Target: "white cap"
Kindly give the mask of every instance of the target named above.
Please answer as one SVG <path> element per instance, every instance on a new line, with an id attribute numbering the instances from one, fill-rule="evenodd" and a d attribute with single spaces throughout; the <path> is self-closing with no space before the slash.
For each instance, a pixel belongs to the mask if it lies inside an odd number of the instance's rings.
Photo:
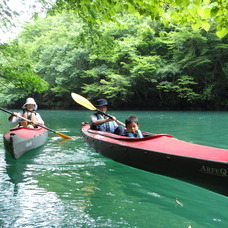
<path id="1" fill-rule="evenodd" d="M 37 110 L 38 107 L 34 99 L 32 98 L 28 98 L 27 97 L 26 102 L 22 107 L 22 109 L 25 109 L 27 104 L 31 104 L 35 105 L 34 110 Z"/>

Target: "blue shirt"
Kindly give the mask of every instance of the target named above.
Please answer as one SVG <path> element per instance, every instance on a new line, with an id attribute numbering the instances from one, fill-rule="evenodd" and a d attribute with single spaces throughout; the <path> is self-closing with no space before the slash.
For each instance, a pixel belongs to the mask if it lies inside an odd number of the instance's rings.
<path id="1" fill-rule="evenodd" d="M 127 132 L 126 131 L 124 135 L 130 137 L 136 137 L 143 138 L 143 134 L 142 134 L 141 130 L 137 130 L 136 133 Z"/>

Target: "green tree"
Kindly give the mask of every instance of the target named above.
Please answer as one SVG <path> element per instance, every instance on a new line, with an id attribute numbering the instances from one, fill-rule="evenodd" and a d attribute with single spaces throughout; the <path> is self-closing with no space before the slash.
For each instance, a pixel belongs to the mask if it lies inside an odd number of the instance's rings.
<path id="1" fill-rule="evenodd" d="M 115 16 L 118 14 L 123 15 L 127 13 L 139 16 L 150 16 L 154 20 L 160 21 L 165 25 L 172 23 L 179 25 L 190 25 L 194 31 L 200 28 L 204 29 L 205 31 L 209 31 L 212 27 L 216 26 L 216 34 L 220 37 L 224 37 L 228 32 L 228 23 L 227 19 L 228 15 L 227 0 L 179 0 L 175 1 L 169 0 L 158 1 L 148 0 L 149 1 L 133 0 L 114 1 L 102 0 L 91 1 L 85 0 L 57 0 L 53 8 L 54 10 L 58 9 L 73 11 L 78 15 L 90 23 L 101 23 L 101 21 L 114 21 L 122 25 L 118 17 Z"/>
<path id="2" fill-rule="evenodd" d="M 69 103 L 62 100 L 66 97 L 68 97 L 71 91 L 76 91 L 80 93 L 82 89 L 82 85 L 83 81 L 81 79 L 82 73 L 88 69 L 88 51 L 85 47 L 85 40 L 81 33 L 84 32 L 83 28 L 83 23 L 77 18 L 64 14 L 43 19 L 43 18 L 36 19 L 36 22 L 28 25 L 18 38 L 20 44 L 30 51 L 30 58 L 32 61 L 38 75 L 48 82 L 50 86 L 49 90 L 43 94 L 43 104 L 49 107 L 53 105 L 54 102 L 56 106 L 66 107 Z"/>
<path id="3" fill-rule="evenodd" d="M 42 79 L 37 75 L 29 58 L 28 54 L 25 49 L 18 45 L 19 44 L 15 42 L 10 45 L 6 44 L 4 45 L 0 45 L 0 81 L 2 88 L 0 95 L 1 100 L 1 104 L 9 104 L 16 100 L 28 95 L 29 94 L 39 93 L 48 89 L 48 84 Z"/>
<path id="4" fill-rule="evenodd" d="M 121 27 L 112 22 L 105 22 L 96 27 L 97 33 L 90 33 L 86 24 L 75 16 L 65 14 L 49 17 L 45 19 L 37 19 L 35 23 L 28 25 L 18 38 L 18 43 L 27 50 L 28 56 L 37 74 L 44 80 L 48 82 L 50 86 L 48 91 L 43 92 L 43 101 L 49 101 L 50 108 L 53 102 L 60 107 L 69 107 L 72 99 L 65 99 L 72 91 L 82 94 L 92 100 L 102 96 L 105 96 L 112 101 L 114 106 L 128 105 L 133 104 L 133 101 L 143 105 L 152 107 L 177 105 L 182 104 L 200 104 L 212 102 L 219 104 L 227 104 L 227 99 L 225 93 L 227 86 L 227 38 L 220 39 L 211 32 L 206 33 L 201 31 L 193 32 L 187 27 L 169 26 L 165 27 L 147 17 L 139 19 L 135 16 L 127 15 L 117 20 L 129 27 Z"/>
<path id="5" fill-rule="evenodd" d="M 226 69 L 228 54 L 228 38 L 221 40 L 212 33 L 201 33 L 197 32 L 193 33 L 189 31 L 182 27 L 181 32 L 177 32 L 169 33 L 170 38 L 174 41 L 173 44 L 172 50 L 175 50 L 174 56 L 173 58 L 174 62 L 178 63 L 182 72 L 192 77 L 198 85 L 198 92 L 200 91 L 202 100 L 209 100 L 216 103 L 222 102 L 223 98 L 227 99 L 226 95 L 221 96 L 221 92 L 228 89 L 227 80 L 227 72 L 222 69 Z"/>

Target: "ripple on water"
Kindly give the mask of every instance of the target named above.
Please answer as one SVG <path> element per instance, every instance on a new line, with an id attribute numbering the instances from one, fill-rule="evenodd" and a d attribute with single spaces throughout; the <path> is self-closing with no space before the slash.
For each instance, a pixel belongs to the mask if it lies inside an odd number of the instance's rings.
<path id="1" fill-rule="evenodd" d="M 228 198 L 223 196 L 181 181 L 131 168 L 105 158 L 98 154 L 85 144 L 81 136 L 79 123 L 85 119 L 85 112 L 67 111 L 51 111 L 49 117 L 49 111 L 44 111 L 45 117 L 49 127 L 73 136 L 73 140 L 64 140 L 54 134 L 50 133 L 48 139 L 47 144 L 43 147 L 25 155 L 16 161 L 5 154 L 2 137 L 0 142 L 0 227 L 8 228 L 31 227 L 43 228 L 50 227 L 83 227 L 148 228 L 152 227 L 161 228 L 165 227 L 176 228 L 190 227 L 205 228 L 228 228 L 227 211 Z M 226 113 L 216 115 L 212 113 L 164 112 L 137 112 L 143 130 L 173 134 L 175 137 L 189 141 L 222 144 L 227 144 L 226 135 L 226 125 L 228 118 Z M 125 117 L 128 112 L 117 112 L 120 116 Z M 0 129 L 9 129 L 7 124 Z"/>

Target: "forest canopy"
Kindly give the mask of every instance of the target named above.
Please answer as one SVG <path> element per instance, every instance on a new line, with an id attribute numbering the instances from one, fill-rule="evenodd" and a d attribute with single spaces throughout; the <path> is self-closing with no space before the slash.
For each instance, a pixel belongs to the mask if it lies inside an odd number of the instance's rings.
<path id="1" fill-rule="evenodd" d="M 52 10 L 66 10 L 75 12 L 76 14 L 92 24 L 113 21 L 122 24 L 121 20 L 115 15 L 119 14 L 123 15 L 128 14 L 135 15 L 139 18 L 142 16 L 148 16 L 153 20 L 161 22 L 165 25 L 173 24 L 180 25 L 187 25 L 191 26 L 193 30 L 197 30 L 202 27 L 206 32 L 216 25 L 216 34 L 221 38 L 225 36 L 228 32 L 228 6 L 226 0 L 174 0 L 160 0 L 156 1 L 152 0 L 143 1 L 139 0 L 125 0 L 121 1 L 115 0 L 116 1 L 102 0 L 91 1 L 85 0 L 57 0 Z"/>
<path id="2" fill-rule="evenodd" d="M 74 105 L 69 93 L 76 92 L 93 101 L 101 97 L 109 99 L 114 107 L 137 108 L 144 108 L 163 109 L 195 107 L 212 108 L 216 106 L 221 108 L 228 107 L 228 65 L 227 61 L 228 57 L 227 19 L 222 17 L 228 13 L 224 1 L 180 1 L 165 1 L 166 4 L 136 1 L 116 1 L 63 1 L 57 1 L 45 18 L 36 17 L 33 23 L 27 23 L 22 32 L 12 41 L 7 44 L 1 44 L 0 81 L 2 88 L 0 93 L 1 105 L 12 105 L 17 101 L 28 96 L 35 96 L 42 107 L 51 108 L 70 108 Z M 184 9 L 191 9 L 192 4 L 199 5 L 195 17 L 189 15 Z M 207 17 L 200 13 L 199 8 L 208 5 L 210 12 Z M 170 17 L 176 13 L 181 17 L 175 21 Z M 213 6 L 217 6 L 220 10 L 212 15 Z M 205 27 L 201 24 L 206 21 L 211 26 Z M 166 15 L 170 15 L 169 20 L 165 23 Z M 195 20 L 199 24 L 194 27 Z M 152 3 L 155 4 L 152 12 Z M 222 19 L 218 20 L 219 14 Z"/>

